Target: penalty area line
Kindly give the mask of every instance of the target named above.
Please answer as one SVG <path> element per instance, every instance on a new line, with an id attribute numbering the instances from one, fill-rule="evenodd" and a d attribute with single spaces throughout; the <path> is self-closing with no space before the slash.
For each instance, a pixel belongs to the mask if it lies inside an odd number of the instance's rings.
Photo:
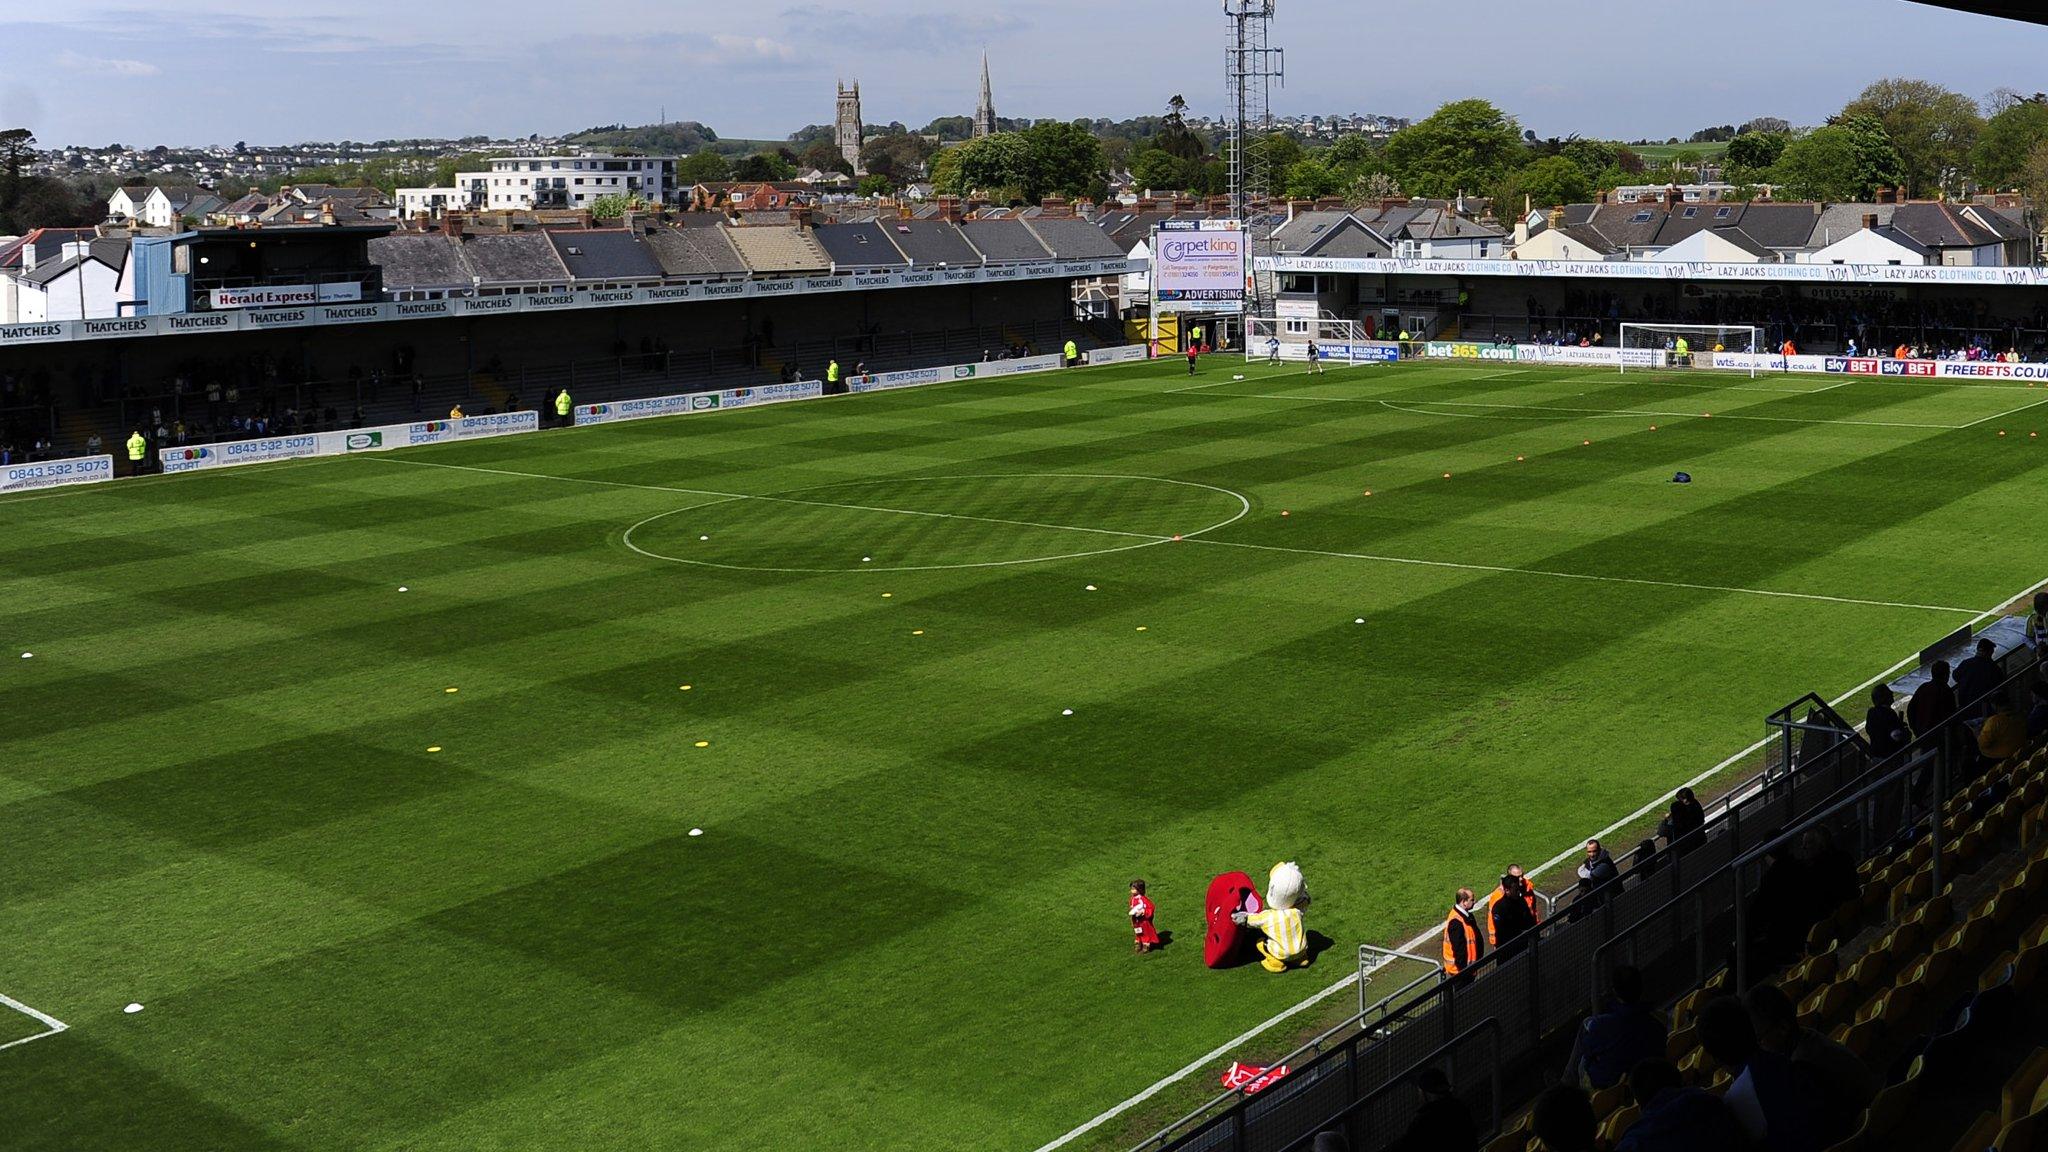
<path id="1" fill-rule="evenodd" d="M 54 1017 L 8 996 L 0 993 L 0 1004 L 40 1022 L 45 1030 L 35 1034 L 0 1044 L 0 1051 L 49 1037 L 68 1030 L 68 1025 Z"/>

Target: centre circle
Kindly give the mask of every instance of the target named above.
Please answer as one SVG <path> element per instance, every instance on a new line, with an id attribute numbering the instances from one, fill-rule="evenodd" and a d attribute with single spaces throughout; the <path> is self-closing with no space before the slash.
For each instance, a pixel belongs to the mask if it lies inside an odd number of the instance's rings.
<path id="1" fill-rule="evenodd" d="M 1196 482 L 1144 476 L 1068 473 L 1022 473 L 885 478 L 840 482 L 765 495 L 707 496 L 695 504 L 645 518 L 626 530 L 623 543 L 634 552 L 653 559 L 731 570 L 788 573 L 896 572 L 1025 565 L 1129 551 L 1200 536 L 1234 522 L 1250 512 L 1250 500 L 1235 491 Z"/>

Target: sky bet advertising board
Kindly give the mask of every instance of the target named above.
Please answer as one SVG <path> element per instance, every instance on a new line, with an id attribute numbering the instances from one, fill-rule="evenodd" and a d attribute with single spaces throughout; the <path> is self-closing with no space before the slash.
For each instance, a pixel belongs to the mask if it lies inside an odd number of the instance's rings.
<path id="1" fill-rule="evenodd" d="M 1159 308 L 1163 311 L 1190 311 L 1229 313 L 1241 311 L 1246 292 L 1248 242 L 1242 226 L 1197 230 L 1167 229 L 1163 227 L 1155 237 L 1152 282 Z"/>

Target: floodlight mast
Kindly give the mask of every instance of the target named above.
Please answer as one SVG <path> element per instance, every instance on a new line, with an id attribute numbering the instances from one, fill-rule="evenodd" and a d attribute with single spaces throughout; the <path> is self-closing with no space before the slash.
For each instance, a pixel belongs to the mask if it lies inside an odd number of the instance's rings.
<path id="1" fill-rule="evenodd" d="M 1226 56 L 1226 89 L 1232 104 L 1228 133 L 1229 188 L 1232 217 L 1245 222 L 1250 219 L 1254 202 L 1272 193 L 1270 164 L 1264 138 L 1272 129 L 1270 97 L 1273 84 L 1284 84 L 1284 52 L 1268 44 L 1276 0 L 1224 0 L 1224 10 L 1231 26 Z M 1260 254 L 1255 243 L 1252 256 Z"/>

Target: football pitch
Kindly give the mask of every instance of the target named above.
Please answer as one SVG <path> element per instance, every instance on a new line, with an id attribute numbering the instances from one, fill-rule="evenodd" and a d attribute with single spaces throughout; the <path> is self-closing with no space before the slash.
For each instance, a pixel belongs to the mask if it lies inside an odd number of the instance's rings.
<path id="1" fill-rule="evenodd" d="M 1356 945 L 1402 943 L 1511 862 L 1540 865 L 1763 736 L 1762 717 L 1808 690 L 1838 696 L 2048 577 L 2048 541 L 2031 527 L 2048 457 L 2048 392 L 2021 384 L 1593 371 L 1447 362 L 1306 373 L 1214 357 L 1193 380 L 1177 362 L 994 380 L 0 499 L 0 994 L 69 1028 L 0 1004 L 0 1077 L 11 1149 L 474 1149 L 1037 1148 L 1355 970 Z M 1299 860 L 1328 949 L 1307 971 L 1204 970 L 1200 899 L 1211 875 Z M 1172 945 L 1133 956 L 1125 885 L 1146 878 Z M 1285 1050 L 1284 1030 L 1235 1054 L 1256 1061 Z M 1124 1116 L 1089 1135 L 1091 1146 L 1139 1133 Z"/>

